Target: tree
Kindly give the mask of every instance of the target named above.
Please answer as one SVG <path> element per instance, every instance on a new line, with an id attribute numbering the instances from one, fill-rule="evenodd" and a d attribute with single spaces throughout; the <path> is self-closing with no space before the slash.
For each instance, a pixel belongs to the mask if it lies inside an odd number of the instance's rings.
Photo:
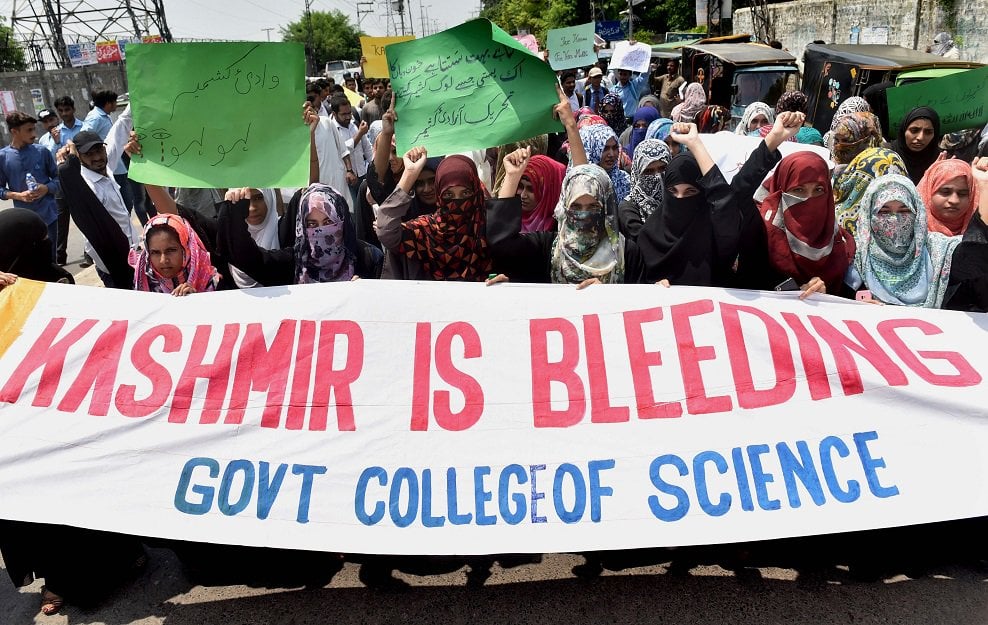
<path id="1" fill-rule="evenodd" d="M 14 34 L 11 28 L 4 24 L 0 24 L 0 72 L 26 71 L 27 64 L 23 48 L 20 45 L 14 38 Z"/>
<path id="2" fill-rule="evenodd" d="M 324 63 L 334 60 L 357 60 L 360 56 L 360 45 L 359 38 L 363 33 L 353 26 L 346 15 L 336 9 L 330 12 L 314 11 L 304 16 L 297 22 L 290 23 L 281 29 L 283 40 L 304 43 L 306 50 L 306 55 L 310 68 L 321 68 Z"/>

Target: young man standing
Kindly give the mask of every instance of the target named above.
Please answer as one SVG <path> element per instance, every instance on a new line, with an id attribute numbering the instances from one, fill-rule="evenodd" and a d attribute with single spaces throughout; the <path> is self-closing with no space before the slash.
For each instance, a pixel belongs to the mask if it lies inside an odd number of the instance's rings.
<path id="1" fill-rule="evenodd" d="M 646 72 L 633 77 L 631 71 L 623 69 L 617 69 L 617 81 L 611 91 L 621 96 L 622 100 L 625 118 L 631 124 L 638 107 L 638 103 L 641 97 L 647 94 L 649 74 Z"/>
<path id="2" fill-rule="evenodd" d="M 609 92 L 607 88 L 601 85 L 603 77 L 603 71 L 598 67 L 594 67 L 589 71 L 588 78 L 588 82 L 586 86 L 583 101 L 586 106 L 597 112 L 601 101 Z"/>
<path id="3" fill-rule="evenodd" d="M 11 199 L 16 207 L 29 209 L 38 214 L 47 225 L 49 239 L 52 246 L 52 258 L 55 259 L 55 243 L 58 238 L 58 212 L 53 193 L 60 189 L 54 157 L 48 149 L 35 143 L 37 138 L 37 119 L 18 111 L 13 111 L 6 116 L 6 121 L 11 137 L 11 144 L 0 150 L 0 199 Z M 27 179 L 28 173 L 33 177 L 36 188 L 30 190 Z"/>
<path id="4" fill-rule="evenodd" d="M 369 127 L 366 121 L 362 121 L 358 127 L 352 119 L 352 108 L 349 101 L 345 95 L 334 95 L 330 102 L 332 114 L 331 119 L 350 153 L 350 161 L 351 167 L 346 176 L 354 206 L 357 206 L 357 193 L 361 183 L 365 176 L 368 165 L 373 160 L 373 150 L 366 135 Z"/>
<path id="5" fill-rule="evenodd" d="M 563 92 L 570 104 L 571 109 L 574 113 L 580 109 L 583 105 L 583 99 L 582 95 L 576 92 L 576 77 L 574 71 L 568 70 L 562 74 L 561 81 Z"/>
<path id="6" fill-rule="evenodd" d="M 653 82 L 653 92 L 659 97 L 660 105 L 660 115 L 665 118 L 670 118 L 672 109 L 682 101 L 679 95 L 679 90 L 685 81 L 683 77 L 679 75 L 679 62 L 674 59 L 669 59 L 666 64 L 667 73 L 661 76 L 656 77 Z"/>

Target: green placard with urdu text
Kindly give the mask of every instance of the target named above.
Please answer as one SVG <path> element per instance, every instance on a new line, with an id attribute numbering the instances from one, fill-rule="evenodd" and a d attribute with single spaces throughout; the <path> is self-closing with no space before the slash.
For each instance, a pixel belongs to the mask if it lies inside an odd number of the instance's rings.
<path id="1" fill-rule="evenodd" d="M 492 147 L 550 132 L 562 132 L 562 125 L 552 117 L 552 108 L 558 101 L 555 74 L 548 65 L 500 28 L 485 19 L 477 19 L 435 35 L 412 41 L 390 45 L 385 49 L 395 97 L 397 148 L 400 154 L 415 146 L 424 146 L 432 156 Z"/>
<path id="2" fill-rule="evenodd" d="M 303 45 L 294 43 L 177 43 L 129 45 L 127 49 L 127 68 L 134 127 L 141 141 L 144 156 L 132 158 L 130 174 L 133 179 L 156 185 L 199 188 L 274 187 L 301 187 L 309 183 L 309 128 L 301 121 L 301 108 L 305 101 Z"/>
<path id="3" fill-rule="evenodd" d="M 899 124 L 912 109 L 918 107 L 930 107 L 939 114 L 942 134 L 972 128 L 982 128 L 988 121 L 988 66 L 980 68 L 964 71 L 941 77 L 889 89 L 887 93 L 888 110 L 891 138 L 897 136 Z"/>

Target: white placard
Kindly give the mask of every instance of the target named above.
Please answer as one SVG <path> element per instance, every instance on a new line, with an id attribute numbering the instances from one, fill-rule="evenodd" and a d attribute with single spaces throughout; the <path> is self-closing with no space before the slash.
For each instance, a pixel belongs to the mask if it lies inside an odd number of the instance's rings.
<path id="1" fill-rule="evenodd" d="M 615 45 L 612 58 L 608 65 L 611 70 L 624 69 L 641 73 L 648 71 L 651 60 L 651 47 L 642 43 L 630 44 L 630 42 L 620 42 Z"/>

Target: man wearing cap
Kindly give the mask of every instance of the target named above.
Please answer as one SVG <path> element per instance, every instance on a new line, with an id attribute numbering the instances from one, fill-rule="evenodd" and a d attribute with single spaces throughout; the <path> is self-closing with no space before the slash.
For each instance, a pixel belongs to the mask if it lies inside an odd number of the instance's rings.
<path id="1" fill-rule="evenodd" d="M 598 109 L 601 101 L 610 91 L 600 84 L 603 78 L 603 72 L 600 68 L 595 66 L 589 71 L 588 78 L 588 83 L 585 88 L 584 96 L 583 100 L 585 105 L 596 112 Z"/>
<path id="2" fill-rule="evenodd" d="M 59 119 L 54 110 L 46 109 L 39 112 L 38 117 L 47 132 L 38 140 L 38 144 L 49 150 L 58 163 L 60 158 L 58 152 L 64 144 Z M 69 215 L 67 210 L 64 206 L 64 200 L 60 191 L 54 194 L 58 211 L 58 236 L 56 242 L 56 262 L 60 265 L 65 265 L 67 261 L 67 246 L 69 223 Z"/>
<path id="3" fill-rule="evenodd" d="M 55 259 L 55 245 L 58 235 L 57 219 L 58 213 L 53 193 L 59 189 L 59 183 L 54 157 L 47 149 L 35 143 L 37 136 L 36 119 L 19 111 L 12 111 L 5 118 L 12 139 L 9 145 L 0 150 L 0 199 L 11 199 L 16 207 L 30 209 L 40 216 L 48 227 L 49 239 L 52 245 L 52 258 Z M 30 172 L 37 186 L 33 191 L 28 189 L 27 176 Z"/>
<path id="4" fill-rule="evenodd" d="M 139 246 L 140 236 L 133 224 L 118 184 L 107 168 L 109 157 L 103 139 L 94 131 L 84 130 L 76 134 L 69 146 L 70 154 L 59 167 L 59 173 L 65 192 L 65 197 L 73 219 L 86 237 L 86 251 L 93 259 L 99 276 L 107 288 L 132 289 L 133 271 L 127 261 L 129 252 Z"/>
<path id="5" fill-rule="evenodd" d="M 46 148 L 55 156 L 59 148 L 58 144 L 60 135 L 58 127 L 59 125 L 59 118 L 53 109 L 43 109 L 38 114 L 38 119 L 42 124 L 46 132 L 38 141 L 38 144 Z"/>

